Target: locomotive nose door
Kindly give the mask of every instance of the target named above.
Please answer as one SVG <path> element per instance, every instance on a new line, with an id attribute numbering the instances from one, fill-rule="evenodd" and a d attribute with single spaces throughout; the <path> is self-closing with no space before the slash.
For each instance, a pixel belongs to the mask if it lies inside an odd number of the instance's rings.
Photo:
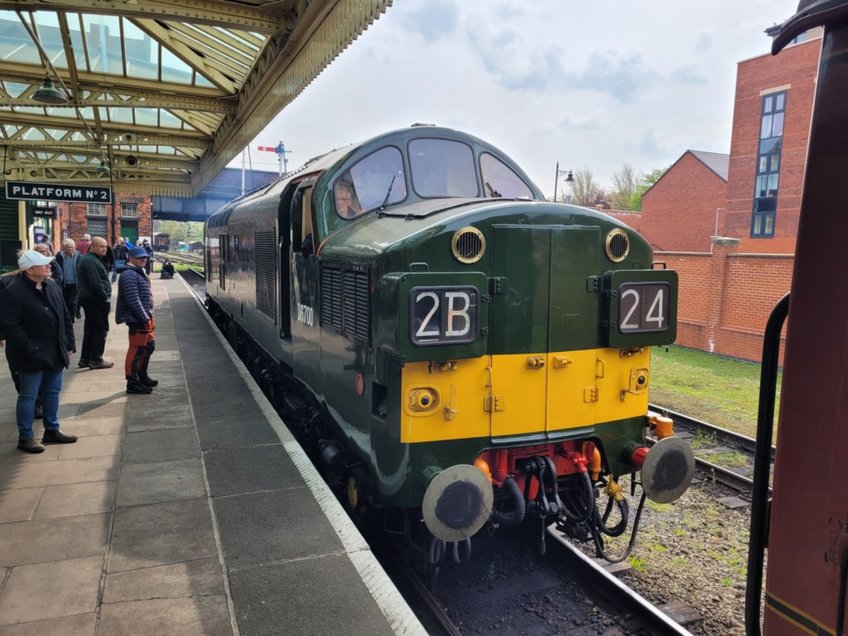
<path id="1" fill-rule="evenodd" d="M 589 388 L 594 386 L 596 371 L 595 348 L 598 336 L 598 296 L 587 289 L 587 277 L 597 272 L 599 229 L 594 227 L 495 225 L 493 229 L 493 260 L 497 274 L 492 298 L 490 374 L 486 409 L 490 414 L 492 438 L 534 436 L 580 423 L 591 424 L 594 418 L 594 405 Z"/>

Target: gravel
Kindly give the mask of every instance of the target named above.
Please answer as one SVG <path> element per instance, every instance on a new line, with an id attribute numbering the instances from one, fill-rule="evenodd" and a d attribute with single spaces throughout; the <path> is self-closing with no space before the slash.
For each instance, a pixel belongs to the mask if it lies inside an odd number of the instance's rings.
<path id="1" fill-rule="evenodd" d="M 621 576 L 622 581 L 658 606 L 677 601 L 693 608 L 704 620 L 686 626 L 694 634 L 745 635 L 744 610 L 750 515 L 750 506 L 730 509 L 716 499 L 734 494 L 721 487 L 705 481 L 691 487 L 678 501 L 671 504 L 657 504 L 646 502 L 635 547 L 629 558 L 632 569 Z M 623 537 L 607 540 L 607 551 L 614 555 L 622 553 L 629 538 L 629 532 Z M 631 518 L 638 504 L 638 496 L 631 499 Z M 584 544 L 583 549 L 594 556 L 592 546 Z"/>

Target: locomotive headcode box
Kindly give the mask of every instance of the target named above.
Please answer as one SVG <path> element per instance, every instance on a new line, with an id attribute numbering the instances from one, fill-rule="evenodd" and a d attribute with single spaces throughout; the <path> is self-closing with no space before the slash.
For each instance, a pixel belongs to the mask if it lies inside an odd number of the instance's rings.
<path id="1" fill-rule="evenodd" d="M 629 347 L 672 344 L 676 338 L 678 286 L 677 272 L 670 270 L 618 270 L 605 275 L 604 291 L 609 300 L 606 319 L 607 345 L 614 347 Z"/>

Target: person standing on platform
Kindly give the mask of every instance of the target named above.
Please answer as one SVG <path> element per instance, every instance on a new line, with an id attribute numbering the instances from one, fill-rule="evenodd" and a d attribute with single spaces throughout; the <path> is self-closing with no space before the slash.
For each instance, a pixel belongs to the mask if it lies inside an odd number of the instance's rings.
<path id="1" fill-rule="evenodd" d="M 75 242 L 72 239 L 68 238 L 63 240 L 62 249 L 55 258 L 55 261 L 62 272 L 63 290 L 63 297 L 73 320 L 80 317 L 78 305 L 78 299 L 77 278 L 76 269 L 81 256 L 76 250 Z"/>
<path id="2" fill-rule="evenodd" d="M 150 244 L 147 239 L 143 239 L 142 246 L 148 255 L 148 259 L 145 266 L 145 270 L 149 278 L 152 272 L 153 254 L 153 250 Z"/>
<path id="3" fill-rule="evenodd" d="M 127 261 L 129 251 L 124 242 L 123 238 L 120 236 L 112 251 L 114 259 L 114 268 L 112 272 L 112 277 L 111 279 L 112 283 L 116 282 L 119 271 L 123 269 Z"/>
<path id="4" fill-rule="evenodd" d="M 49 243 L 42 242 L 34 246 L 33 250 L 49 258 L 53 259 L 50 263 L 50 278 L 56 281 L 61 290 L 63 283 L 63 274 L 62 270 L 53 258 L 53 255 Z"/>
<path id="5" fill-rule="evenodd" d="M 104 347 L 109 328 L 110 303 L 112 288 L 108 273 L 102 259 L 109 249 L 105 239 L 101 237 L 94 237 L 91 242 L 90 251 L 80 259 L 77 271 L 77 277 L 80 303 L 85 311 L 84 336 L 78 366 L 82 368 L 101 369 L 112 368 L 115 364 L 103 360 Z"/>
<path id="6" fill-rule="evenodd" d="M 159 383 L 148 375 L 148 365 L 155 348 L 153 310 L 154 305 L 150 281 L 145 269 L 149 256 L 143 247 L 136 247 L 129 251 L 129 263 L 121 269 L 119 278 L 115 317 L 118 324 L 126 323 L 129 330 L 129 345 L 125 360 L 126 392 L 130 394 L 149 394 Z"/>
<path id="7" fill-rule="evenodd" d="M 77 244 L 77 249 L 80 254 L 83 255 L 87 254 L 89 251 L 91 243 L 91 238 L 90 234 L 85 233 L 82 238 Z"/>
<path id="8" fill-rule="evenodd" d="M 20 255 L 18 262 L 21 273 L 0 294 L 0 330 L 6 338 L 7 356 L 10 366 L 18 372 L 20 387 L 16 408 L 16 417 L 19 435 L 18 449 L 31 454 L 45 451 L 43 444 L 75 443 L 78 437 L 61 432 L 58 417 L 59 400 L 64 370 L 69 365 L 69 355 L 75 351 L 75 340 L 70 316 L 58 285 L 49 278 L 52 258 L 29 249 Z M 42 443 L 36 442 L 33 428 L 36 398 L 40 387 L 43 392 L 43 432 Z"/>

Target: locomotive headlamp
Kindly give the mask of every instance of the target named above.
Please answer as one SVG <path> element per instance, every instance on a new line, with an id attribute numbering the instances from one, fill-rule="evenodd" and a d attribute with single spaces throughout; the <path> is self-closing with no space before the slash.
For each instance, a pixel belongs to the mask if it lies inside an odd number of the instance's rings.
<path id="1" fill-rule="evenodd" d="M 453 236 L 451 246 L 452 252 L 455 258 L 462 263 L 468 264 L 477 262 L 481 260 L 486 250 L 486 242 L 485 237 L 479 229 L 469 226 L 456 231 Z"/>
<path id="2" fill-rule="evenodd" d="M 434 388 L 428 387 L 417 387 L 408 391 L 408 409 L 413 413 L 425 413 L 434 410 L 438 405 L 440 401 L 439 394 Z"/>
<path id="3" fill-rule="evenodd" d="M 616 263 L 622 262 L 626 258 L 629 253 L 630 243 L 628 234 L 622 230 L 617 228 L 612 230 L 606 235 L 605 244 L 605 249 L 607 257 L 612 261 Z"/>

